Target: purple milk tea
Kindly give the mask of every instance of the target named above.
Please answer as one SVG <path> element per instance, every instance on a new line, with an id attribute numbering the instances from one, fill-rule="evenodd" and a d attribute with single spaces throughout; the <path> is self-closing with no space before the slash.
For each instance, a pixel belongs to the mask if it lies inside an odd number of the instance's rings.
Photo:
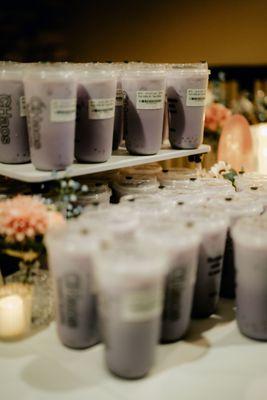
<path id="1" fill-rule="evenodd" d="M 209 205 L 211 209 L 223 212 L 228 219 L 230 219 L 230 228 L 234 225 L 239 218 L 243 217 L 260 215 L 263 211 L 263 207 L 261 203 L 255 200 L 249 195 L 240 193 L 236 193 L 226 196 L 221 195 L 216 198 L 210 199 Z M 230 229 L 228 229 L 224 254 L 222 274 L 220 292 L 220 296 L 224 298 L 235 298 L 235 274 L 234 251 Z"/>
<path id="2" fill-rule="evenodd" d="M 176 341 L 182 338 L 188 330 L 191 316 L 192 303 L 197 269 L 198 254 L 200 241 L 200 237 L 194 228 L 187 228 L 184 226 L 178 229 L 177 224 L 167 217 L 160 217 L 152 219 L 152 218 L 145 220 L 142 217 L 143 227 L 141 226 L 140 238 L 145 244 L 155 248 L 161 248 L 166 254 L 168 258 L 168 271 L 165 286 L 164 302 L 162 315 L 161 338 L 161 343 L 167 343 Z"/>
<path id="3" fill-rule="evenodd" d="M 66 346 L 77 349 L 87 348 L 94 345 L 100 341 L 98 325 L 97 306 L 97 292 L 95 284 L 94 271 L 94 264 L 92 256 L 97 246 L 92 239 L 75 231 L 72 232 L 60 233 L 48 235 L 46 242 L 47 246 L 49 263 L 49 268 L 51 268 L 54 288 L 56 307 L 56 318 L 58 335 L 62 343 Z"/>
<path id="4" fill-rule="evenodd" d="M 113 141 L 112 149 L 116 151 L 119 147 L 121 143 L 123 135 L 123 115 L 124 111 L 123 108 L 124 100 L 122 88 L 121 78 L 119 77 L 118 77 L 116 93 L 116 100 L 115 113 L 114 122 Z"/>
<path id="5" fill-rule="evenodd" d="M 23 74 L 24 68 L 23 64 L 4 62 L 0 63 L 0 162 L 13 164 L 17 164 L 29 162 L 30 158 L 28 138 L 26 118 L 26 112 L 23 79 Z"/>
<path id="6" fill-rule="evenodd" d="M 133 250 L 129 250 L 126 242 L 124 247 L 103 253 L 97 267 L 99 290 L 99 306 L 101 321 L 101 331 L 105 345 L 106 361 L 109 369 L 115 374 L 123 378 L 132 379 L 138 379 L 147 374 L 154 362 L 155 353 L 160 333 L 160 318 L 162 309 L 163 291 L 166 263 L 165 258 L 157 257 L 151 252 L 148 257 L 147 248 L 144 254 L 139 252 L 139 245 L 133 246 Z"/>
<path id="7" fill-rule="evenodd" d="M 122 88 L 125 94 L 124 115 L 124 128 L 126 148 L 132 154 L 146 155 L 155 154 L 160 150 L 162 141 L 165 89 L 166 84 L 165 79 L 165 72 L 160 70 L 146 69 L 148 70 L 130 70 L 125 72 L 122 78 Z"/>
<path id="8" fill-rule="evenodd" d="M 74 73 L 65 69 L 58 67 L 48 67 L 36 66 L 25 75 L 24 82 L 27 111 L 27 118 L 30 146 L 31 158 L 32 162 L 37 169 L 50 171 L 51 170 L 63 170 L 73 163 L 74 155 L 74 143 L 76 108 L 76 97 L 77 85 L 75 79 Z"/>
<path id="9" fill-rule="evenodd" d="M 222 272 L 223 260 L 225 245 L 227 228 L 228 228 L 227 218 L 222 214 L 214 214 L 209 211 L 205 212 L 203 211 L 195 212 L 193 211 L 192 215 L 188 217 L 191 218 L 197 229 L 201 235 L 201 242 L 198 262 L 198 266 L 196 282 L 194 294 L 192 313 L 193 317 L 198 318 L 205 318 L 213 314 L 216 310 L 219 299 L 220 287 Z"/>
<path id="10" fill-rule="evenodd" d="M 237 323 L 241 333 L 253 339 L 267 341 L 267 312 L 266 308 L 267 300 L 267 262 L 267 221 L 266 216 L 245 218 L 237 222 L 231 232 L 233 238 L 235 254 L 236 282 Z"/>
<path id="11" fill-rule="evenodd" d="M 172 148 L 191 149 L 197 148 L 202 144 L 204 127 L 204 117 L 205 103 L 209 72 L 206 65 L 198 64 L 174 65 L 167 73 L 167 94 L 169 114 L 169 137 Z"/>
<path id="12" fill-rule="evenodd" d="M 197 266 L 198 246 L 197 242 L 189 248 L 179 252 L 176 259 L 173 259 L 173 264 L 170 269 L 167 278 L 165 288 L 164 307 L 162 317 L 161 340 L 162 343 L 167 343 L 177 341 L 184 337 L 188 330 L 191 316 L 192 305 Z"/>
<path id="13" fill-rule="evenodd" d="M 113 132 L 116 94 L 116 75 L 110 71 L 91 70 L 78 72 L 77 118 L 76 125 L 75 150 L 75 156 L 79 162 L 105 162 L 110 158 L 112 151 Z"/>

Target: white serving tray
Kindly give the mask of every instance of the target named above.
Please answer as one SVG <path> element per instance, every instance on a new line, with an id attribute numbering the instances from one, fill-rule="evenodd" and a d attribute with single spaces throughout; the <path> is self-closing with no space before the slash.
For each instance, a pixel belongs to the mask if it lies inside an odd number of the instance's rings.
<path id="1" fill-rule="evenodd" d="M 35 182 L 42 182 L 69 177 L 73 177 L 95 173 L 143 164 L 160 161 L 185 157 L 192 155 L 203 154 L 210 151 L 210 146 L 206 145 L 201 145 L 198 149 L 190 150 L 175 150 L 168 148 L 161 149 L 158 154 L 146 156 L 134 156 L 129 154 L 125 149 L 121 148 L 113 153 L 110 159 L 104 163 L 75 163 L 69 167 L 64 171 L 49 171 L 49 172 L 37 170 L 31 163 L 25 164 L 6 164 L 0 163 L 0 174 L 8 177 L 22 181 L 34 183 Z"/>

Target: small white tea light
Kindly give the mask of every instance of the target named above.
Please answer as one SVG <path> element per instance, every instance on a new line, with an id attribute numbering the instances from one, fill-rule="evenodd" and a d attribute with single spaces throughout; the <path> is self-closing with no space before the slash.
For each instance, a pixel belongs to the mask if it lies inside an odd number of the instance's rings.
<path id="1" fill-rule="evenodd" d="M 0 339 L 5 340 L 10 340 L 17 339 L 24 336 L 28 332 L 30 327 L 31 317 L 31 291 L 29 287 L 25 285 L 19 284 L 9 284 L 11 285 L 2 286 L 0 290 Z"/>

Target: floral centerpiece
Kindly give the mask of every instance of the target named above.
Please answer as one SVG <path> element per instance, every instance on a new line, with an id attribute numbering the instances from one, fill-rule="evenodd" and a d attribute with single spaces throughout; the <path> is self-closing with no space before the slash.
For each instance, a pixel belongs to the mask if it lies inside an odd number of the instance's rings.
<path id="1" fill-rule="evenodd" d="M 227 108 L 223 105 L 219 103 L 215 103 L 213 102 L 206 107 L 205 115 L 204 134 L 204 142 L 211 146 L 211 153 L 208 155 L 207 160 L 205 167 L 208 168 L 212 165 L 217 162 L 217 155 L 219 139 L 223 128 L 225 123 L 229 118 L 232 114 L 231 110 Z"/>
<path id="2" fill-rule="evenodd" d="M 238 175 L 238 173 L 233 169 L 231 165 L 223 161 L 219 161 L 218 163 L 214 164 L 208 172 L 209 176 L 216 178 L 222 178 L 230 181 L 235 188 L 235 180 Z M 241 174 L 245 171 L 240 171 Z"/>
<path id="3" fill-rule="evenodd" d="M 46 252 L 43 240 L 45 234 L 49 228 L 63 224 L 64 220 L 61 214 L 44 205 L 40 199 L 36 197 L 18 195 L 12 199 L 8 199 L 0 202 L 0 252 L 1 256 L 0 261 L 0 268 L 4 277 L 12 272 L 12 264 L 10 271 L 6 271 L 4 263 L 2 261 L 2 256 L 8 256 L 20 260 L 18 265 L 13 264 L 13 270 L 19 269 L 23 271 L 23 281 L 28 283 L 31 282 L 34 268 L 46 267 L 45 257 L 46 259 Z"/>
<path id="4" fill-rule="evenodd" d="M 33 300 L 32 317 L 34 325 L 42 325 L 51 320 L 52 308 L 52 301 L 50 277 L 47 269 L 46 254 L 46 249 L 44 243 L 44 236 L 50 228 L 57 227 L 65 223 L 63 216 L 46 205 L 42 203 L 41 199 L 37 197 L 19 195 L 13 198 L 5 200 L 0 202 L 0 268 L 3 278 L 4 284 L 9 285 L 14 283 L 33 286 Z"/>

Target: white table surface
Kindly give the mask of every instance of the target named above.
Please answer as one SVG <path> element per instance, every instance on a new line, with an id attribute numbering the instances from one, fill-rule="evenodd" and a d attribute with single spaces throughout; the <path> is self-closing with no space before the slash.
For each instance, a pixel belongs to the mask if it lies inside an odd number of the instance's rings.
<path id="1" fill-rule="evenodd" d="M 148 377 L 138 381 L 124 381 L 111 375 L 106 369 L 103 358 L 103 346 L 99 345 L 87 350 L 77 351 L 65 348 L 60 344 L 55 331 L 55 324 L 33 336 L 17 343 L 0 343 L 0 400 L 67 400 L 71 399 L 104 400 L 134 400 L 138 399 L 169 400 L 267 400 L 267 344 L 250 340 L 239 334 L 234 318 L 233 303 L 229 301 L 222 301 L 217 315 L 205 320 L 193 321 L 190 331 L 186 339 L 177 343 L 158 346 L 157 363 Z"/>

